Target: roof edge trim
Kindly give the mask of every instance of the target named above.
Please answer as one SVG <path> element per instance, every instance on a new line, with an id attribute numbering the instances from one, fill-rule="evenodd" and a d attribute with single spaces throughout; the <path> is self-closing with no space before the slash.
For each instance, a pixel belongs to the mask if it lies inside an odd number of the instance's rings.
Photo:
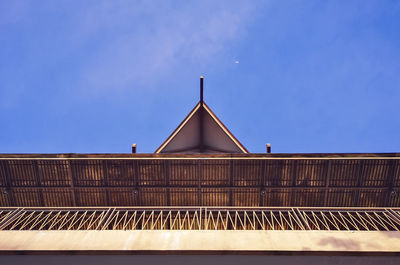
<path id="1" fill-rule="evenodd" d="M 220 127 L 229 137 L 243 152 L 244 153 L 249 153 L 249 152 L 239 141 L 219 119 L 216 115 L 208 106 L 205 102 L 204 104 L 204 107 L 207 111 Z"/>

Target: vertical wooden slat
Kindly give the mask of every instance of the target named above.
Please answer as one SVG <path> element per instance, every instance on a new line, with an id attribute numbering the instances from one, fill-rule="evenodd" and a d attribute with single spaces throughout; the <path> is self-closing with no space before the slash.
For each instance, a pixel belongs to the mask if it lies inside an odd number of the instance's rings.
<path id="1" fill-rule="evenodd" d="M 140 179 L 140 174 L 139 165 L 140 167 L 138 160 L 135 160 L 133 163 L 133 164 L 135 168 L 136 183 L 135 184 L 135 194 L 133 195 L 137 196 L 137 202 L 138 206 L 140 206 L 142 205 L 141 200 L 141 196 L 139 187 Z"/>
<path id="2" fill-rule="evenodd" d="M 68 159 L 67 164 L 68 177 L 70 181 L 70 187 L 72 198 L 72 203 L 74 207 L 78 205 L 77 200 L 75 188 L 75 179 L 73 174 L 72 165 L 71 161 L 69 160 Z"/>
<path id="3" fill-rule="evenodd" d="M 106 192 L 106 198 L 107 206 L 111 206 L 110 201 L 109 181 L 108 172 L 108 161 L 106 160 L 102 160 L 101 163 L 102 163 L 103 171 L 103 181 L 104 181 L 103 185 L 105 186 Z"/>
<path id="4" fill-rule="evenodd" d="M 259 205 L 261 208 L 264 204 L 264 199 L 266 195 L 265 192 L 265 165 L 266 161 L 264 159 L 261 163 L 260 182 L 260 198 Z"/>
<path id="5" fill-rule="evenodd" d="M 170 162 L 167 160 L 165 160 L 163 164 L 164 165 L 165 177 L 166 195 L 167 206 L 171 206 L 171 199 L 170 182 Z"/>
<path id="6" fill-rule="evenodd" d="M 233 162 L 231 159 L 229 162 L 229 193 L 229 206 L 233 206 L 233 185 L 234 181 L 233 176 L 234 178 L 233 174 L 234 170 L 233 166 Z"/>
<path id="7" fill-rule="evenodd" d="M 393 197 L 395 196 L 392 196 L 393 188 L 395 180 L 395 170 L 397 165 L 397 161 L 396 160 L 392 160 L 391 162 L 390 160 L 390 164 L 387 176 L 385 181 L 385 185 L 388 187 L 386 197 L 386 205 L 389 206 L 394 206 L 393 203 Z"/>
<path id="8" fill-rule="evenodd" d="M 43 192 L 41 186 L 40 176 L 38 168 L 38 164 L 37 160 L 33 160 L 32 162 L 33 164 L 33 168 L 36 184 L 38 190 L 39 196 L 40 205 L 42 206 L 46 206 L 44 205 Z"/>
<path id="9" fill-rule="evenodd" d="M 12 185 L 11 181 L 10 176 L 9 162 L 5 160 L 4 159 L 3 163 L 5 174 L 6 187 L 6 191 L 8 194 L 11 206 L 17 206 L 15 202 L 15 198 L 14 193 L 11 187 Z"/>
<path id="10" fill-rule="evenodd" d="M 201 160 L 198 160 L 197 162 L 198 178 L 198 205 L 201 206 L 202 204 L 202 190 L 201 186 L 202 180 L 202 167 Z"/>
<path id="11" fill-rule="evenodd" d="M 325 185 L 324 196 L 324 200 L 323 204 L 324 206 L 328 206 L 328 196 L 330 180 L 331 171 L 331 167 L 332 161 L 328 159 L 325 172 Z"/>
<path id="12" fill-rule="evenodd" d="M 364 164 L 364 160 L 360 160 L 357 169 L 356 178 L 357 176 L 357 184 L 356 186 L 360 188 L 361 186 L 363 176 Z M 360 201 L 361 193 L 360 189 L 356 189 L 355 192 L 355 198 L 354 205 L 347 205 L 348 207 L 351 206 L 356 207 L 360 206 Z"/>
<path id="13" fill-rule="evenodd" d="M 293 164 L 292 165 L 293 169 L 292 170 L 292 175 L 291 184 L 294 188 L 296 186 L 297 178 L 297 160 L 293 160 Z M 294 190 L 291 194 L 290 202 L 290 206 L 295 206 L 295 193 L 298 192 Z"/>

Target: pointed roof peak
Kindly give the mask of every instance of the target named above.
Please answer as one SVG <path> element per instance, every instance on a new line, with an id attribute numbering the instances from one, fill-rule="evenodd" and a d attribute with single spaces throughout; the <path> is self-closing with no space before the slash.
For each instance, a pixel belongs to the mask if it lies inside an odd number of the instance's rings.
<path id="1" fill-rule="evenodd" d="M 242 145 L 204 102 L 203 99 L 203 75 L 200 78 L 200 100 L 192 110 L 175 130 L 155 152 L 156 153 L 248 153 L 247 149 Z"/>

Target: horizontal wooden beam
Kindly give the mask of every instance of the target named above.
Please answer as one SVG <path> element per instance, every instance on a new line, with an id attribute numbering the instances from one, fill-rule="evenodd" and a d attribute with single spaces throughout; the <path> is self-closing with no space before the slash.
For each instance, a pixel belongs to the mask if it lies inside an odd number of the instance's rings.
<path id="1" fill-rule="evenodd" d="M 275 186 L 277 187 L 255 185 L 241 186 L 213 185 L 201 185 L 200 188 L 205 189 L 228 189 L 249 190 L 262 189 L 266 191 L 273 190 L 295 190 L 299 191 L 304 190 L 304 191 L 313 190 L 320 190 L 322 191 L 327 190 L 349 192 L 353 190 L 357 190 L 374 191 L 379 190 L 384 191 L 388 191 L 392 189 L 400 189 L 400 186 L 389 187 L 375 186 L 360 187 L 348 186 L 337 186 L 333 187 L 317 186 Z M 75 186 L 73 189 L 78 190 L 102 189 L 105 190 L 109 189 L 112 190 L 126 190 L 158 188 L 186 189 L 189 190 L 199 188 L 199 185 L 145 185 L 115 186 L 110 186 L 106 187 L 102 186 Z M 36 189 L 48 191 L 53 191 L 57 189 L 64 189 L 68 190 L 73 188 L 70 186 L 19 186 L 17 187 L 11 187 L 12 190 Z"/>

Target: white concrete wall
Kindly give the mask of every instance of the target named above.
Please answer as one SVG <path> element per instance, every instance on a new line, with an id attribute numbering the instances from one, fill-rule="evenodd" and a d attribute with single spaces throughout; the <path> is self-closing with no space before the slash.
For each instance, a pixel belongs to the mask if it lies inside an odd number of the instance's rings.
<path id="1" fill-rule="evenodd" d="M 332 231 L 204 231 L 159 231 L 155 230 L 137 231 L 113 231 L 108 230 L 104 231 L 0 231 L 0 250 L 6 250 L 10 251 L 17 250 L 71 250 L 135 250 L 139 251 L 156 250 L 183 251 L 205 251 L 209 250 L 216 251 L 309 251 L 333 251 L 356 252 L 400 252 L 400 232 L 384 232 L 378 231 L 368 232 L 362 231 L 358 232 Z"/>

